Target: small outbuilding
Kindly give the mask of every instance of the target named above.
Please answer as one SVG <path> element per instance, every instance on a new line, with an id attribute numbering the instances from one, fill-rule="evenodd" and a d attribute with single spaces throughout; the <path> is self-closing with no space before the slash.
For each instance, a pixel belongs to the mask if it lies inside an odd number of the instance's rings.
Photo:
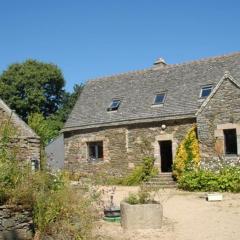
<path id="1" fill-rule="evenodd" d="M 5 122 L 9 122 L 13 125 L 16 130 L 16 132 L 13 140 L 12 141 L 13 146 L 16 147 L 17 151 L 16 151 L 18 159 L 24 161 L 28 161 L 32 163 L 32 167 L 34 168 L 39 166 L 40 160 L 40 138 L 22 119 L 12 110 L 7 106 L 5 102 L 0 99 L 0 126 L 2 126 Z"/>

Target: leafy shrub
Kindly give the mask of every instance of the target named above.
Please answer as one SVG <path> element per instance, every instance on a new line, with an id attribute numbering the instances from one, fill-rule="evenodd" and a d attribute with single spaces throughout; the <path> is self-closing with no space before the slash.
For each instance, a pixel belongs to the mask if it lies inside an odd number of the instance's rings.
<path id="1" fill-rule="evenodd" d="M 4 203 L 5 202 L 10 198 L 10 194 L 11 190 L 17 186 L 21 174 L 17 165 L 17 162 L 15 157 L 16 153 L 16 149 L 14 149 L 11 143 L 13 139 L 15 132 L 16 132 L 12 125 L 7 120 L 0 125 L 0 190 L 0 203 Z"/>
<path id="2" fill-rule="evenodd" d="M 125 203 L 126 202 L 132 205 L 137 204 L 142 204 L 153 203 L 155 199 L 151 198 L 151 194 L 150 193 L 149 188 L 145 187 L 146 186 L 141 186 L 139 191 L 137 192 L 139 193 L 129 193 L 129 196 L 125 199 Z"/>
<path id="3" fill-rule="evenodd" d="M 42 145 L 46 145 L 54 138 L 59 134 L 59 130 L 62 126 L 61 127 L 62 123 L 55 121 L 51 118 L 46 118 L 40 113 L 32 113 L 28 118 L 28 124 L 40 137 Z"/>
<path id="4" fill-rule="evenodd" d="M 186 171 L 191 171 L 198 168 L 200 163 L 200 159 L 199 146 L 197 138 L 196 130 L 196 126 L 194 125 L 189 131 L 179 145 L 177 151 L 173 166 L 173 176 L 177 179 Z"/>
<path id="5" fill-rule="evenodd" d="M 129 193 L 128 197 L 125 199 L 125 203 L 126 202 L 132 205 L 139 204 L 139 202 L 138 195 L 135 193 Z"/>
<path id="6" fill-rule="evenodd" d="M 129 186 L 133 185 L 137 185 L 141 183 L 142 182 L 146 182 L 151 178 L 157 175 L 158 174 L 158 170 L 155 166 L 154 168 L 154 163 L 155 159 L 152 157 L 147 157 L 143 158 L 143 161 L 141 165 L 135 168 L 131 174 L 124 178 L 119 181 L 120 184 Z"/>
<path id="7" fill-rule="evenodd" d="M 71 187 L 64 173 L 60 173 L 56 175 L 51 174 L 46 171 L 32 172 L 31 167 L 26 161 L 18 161 L 16 157 L 16 150 L 13 146 L 13 142 L 16 137 L 16 129 L 7 122 L 0 125 L 0 204 L 9 204 L 22 205 L 26 208 L 33 211 L 33 215 L 35 228 L 38 234 L 38 239 L 44 239 L 49 235 L 55 239 L 76 239 L 89 240 L 93 239 L 92 230 L 97 219 L 98 213 L 94 204 L 97 200 L 98 195 L 94 189 L 94 195 L 87 189 L 79 194 Z"/>
<path id="8" fill-rule="evenodd" d="M 140 204 L 144 204 L 148 203 L 153 202 L 153 198 L 152 200 L 151 197 L 150 193 L 146 187 L 141 187 L 139 193 L 138 191 L 139 202 Z"/>
<path id="9" fill-rule="evenodd" d="M 236 192 L 240 192 L 240 167 L 224 167 L 218 172 L 202 170 L 197 170 L 190 172 L 184 172 L 180 178 L 179 179 L 178 184 L 179 188 L 190 191 L 223 191 Z"/>
<path id="10" fill-rule="evenodd" d="M 131 173 L 123 177 L 121 176 L 110 176 L 110 175 L 100 171 L 99 172 L 95 172 L 90 176 L 87 177 L 91 179 L 92 183 L 93 182 L 97 185 L 119 185 L 128 186 L 139 185 L 140 183 L 148 181 L 151 178 L 157 175 L 158 174 L 158 170 L 154 165 L 154 158 L 150 157 L 145 157 L 140 165 L 135 168 L 134 169 Z"/>

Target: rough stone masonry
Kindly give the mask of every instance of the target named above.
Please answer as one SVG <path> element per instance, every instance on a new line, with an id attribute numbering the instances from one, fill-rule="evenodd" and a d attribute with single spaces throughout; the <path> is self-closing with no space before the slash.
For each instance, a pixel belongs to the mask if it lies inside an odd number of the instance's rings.
<path id="1" fill-rule="evenodd" d="M 15 239 L 28 240 L 32 239 L 33 235 L 33 224 L 31 211 L 27 210 L 24 208 L 20 206 L 13 206 L 4 205 L 0 206 L 0 240 L 10 240 Z"/>

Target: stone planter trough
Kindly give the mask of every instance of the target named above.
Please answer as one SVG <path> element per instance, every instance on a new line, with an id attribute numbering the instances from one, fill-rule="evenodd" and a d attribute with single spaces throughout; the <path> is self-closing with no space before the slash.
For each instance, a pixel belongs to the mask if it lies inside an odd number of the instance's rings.
<path id="1" fill-rule="evenodd" d="M 162 206 L 160 203 L 138 204 L 132 205 L 122 201 L 120 205 L 121 213 L 121 226 L 122 226 L 124 230 L 149 229 L 157 229 L 161 228 L 162 224 L 162 219 L 163 213 Z"/>

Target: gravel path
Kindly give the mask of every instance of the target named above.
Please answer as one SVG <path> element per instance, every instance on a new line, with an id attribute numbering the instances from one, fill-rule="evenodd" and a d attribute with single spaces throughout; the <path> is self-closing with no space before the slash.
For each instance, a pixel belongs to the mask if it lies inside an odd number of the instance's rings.
<path id="1" fill-rule="evenodd" d="M 224 193 L 224 200 L 221 202 L 206 202 L 204 193 L 191 193 L 174 190 L 162 190 L 157 193 L 155 198 L 161 202 L 163 206 L 163 227 L 159 230 L 142 230 L 131 232 L 123 232 L 120 224 L 116 223 L 101 222 L 101 227 L 96 231 L 102 236 L 102 239 L 131 240 L 179 240 L 227 240 L 240 240 L 240 194 L 236 194 Z M 115 203 L 119 204 L 121 200 L 128 196 L 128 192 L 137 192 L 137 187 L 117 187 L 114 199 Z M 109 197 L 105 194 L 105 200 Z"/>

